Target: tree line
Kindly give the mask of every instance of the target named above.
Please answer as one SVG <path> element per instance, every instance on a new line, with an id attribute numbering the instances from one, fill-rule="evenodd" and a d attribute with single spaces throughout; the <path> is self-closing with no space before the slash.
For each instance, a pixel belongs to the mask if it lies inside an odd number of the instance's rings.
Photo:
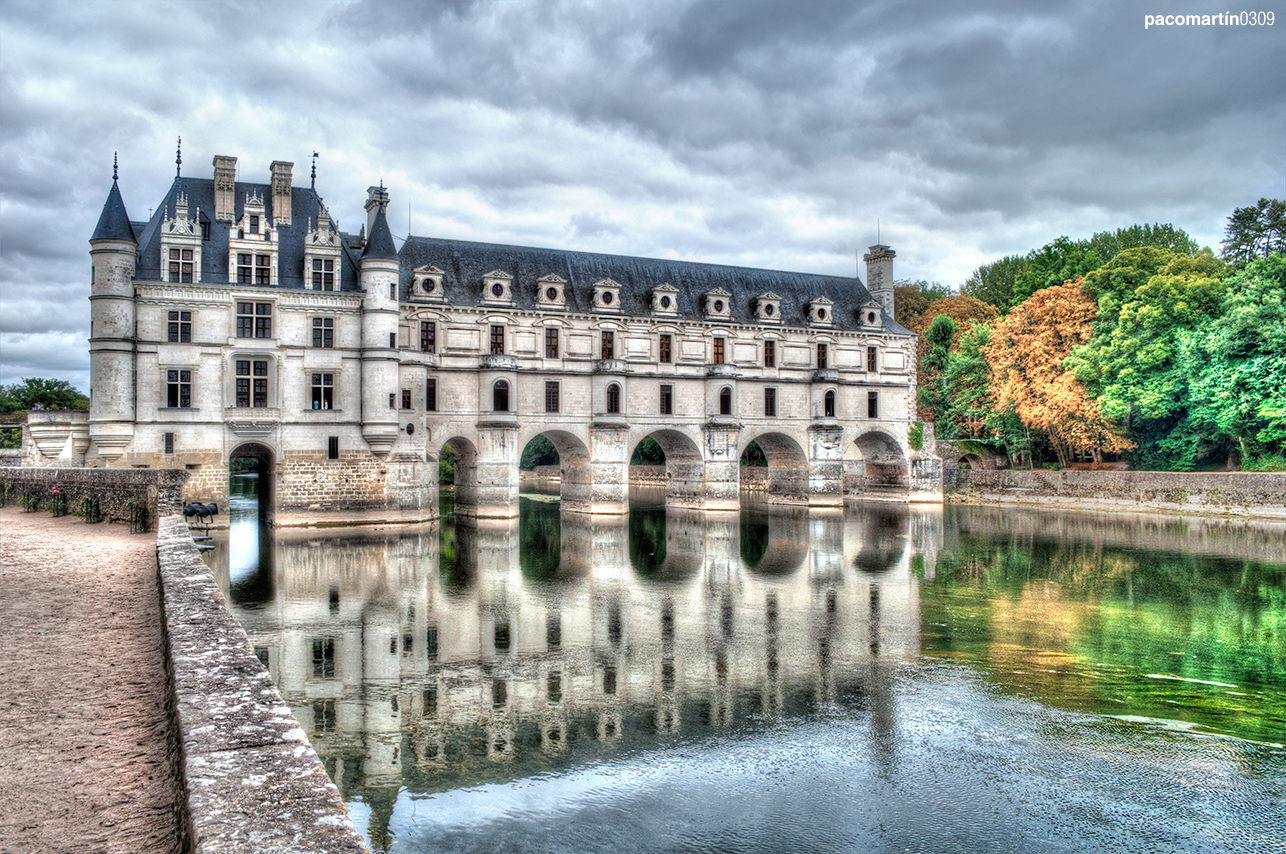
<path id="1" fill-rule="evenodd" d="M 897 289 L 897 320 L 919 335 L 918 417 L 935 422 L 938 438 L 977 444 L 978 450 L 1008 454 L 1012 465 L 1121 458 L 1137 469 L 1184 471 L 1198 469 L 1286 470 L 1286 201 L 1262 199 L 1255 205 L 1236 209 L 1229 218 L 1220 254 L 1199 247 L 1183 230 L 1169 224 L 1137 225 L 1075 241 L 1065 236 L 1022 256 L 1008 256 L 977 268 L 955 293 L 937 283 L 901 281 Z"/>

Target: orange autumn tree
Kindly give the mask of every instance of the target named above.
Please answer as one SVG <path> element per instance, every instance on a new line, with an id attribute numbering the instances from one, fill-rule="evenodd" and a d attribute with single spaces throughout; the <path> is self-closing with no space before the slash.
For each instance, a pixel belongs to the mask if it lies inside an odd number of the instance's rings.
<path id="1" fill-rule="evenodd" d="M 992 376 L 992 394 L 998 410 L 1012 409 L 1029 428 L 1045 430 L 1063 468 L 1071 464 L 1075 452 L 1090 452 L 1096 462 L 1101 462 L 1103 452 L 1121 452 L 1133 447 L 1113 422 L 1103 416 L 1097 401 L 1089 398 L 1074 373 L 1063 366 L 1072 348 L 1088 342 L 1092 336 L 1091 322 L 1098 316 L 1096 302 L 1082 293 L 1080 278 L 1035 292 L 995 325 L 991 342 L 982 349 Z"/>

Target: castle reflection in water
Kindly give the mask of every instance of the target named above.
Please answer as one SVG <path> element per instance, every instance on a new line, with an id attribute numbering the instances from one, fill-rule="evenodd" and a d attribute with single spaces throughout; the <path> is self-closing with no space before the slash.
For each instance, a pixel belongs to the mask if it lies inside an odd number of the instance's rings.
<path id="1" fill-rule="evenodd" d="M 867 708 L 876 731 L 895 726 L 883 665 L 911 662 L 919 653 L 918 573 L 932 572 L 933 543 L 941 543 L 942 508 L 919 510 L 894 505 L 826 512 L 748 507 L 740 513 L 712 514 L 638 505 L 629 517 L 593 518 L 559 513 L 558 504 L 524 499 L 522 520 L 454 527 L 446 521 L 409 532 L 326 533 L 279 530 L 260 544 L 252 521 L 234 522 L 230 538 L 217 541 L 211 562 L 228 592 L 232 609 L 344 795 L 390 808 L 401 787 L 424 793 L 520 778 L 679 738 L 697 738 L 838 704 Z"/>

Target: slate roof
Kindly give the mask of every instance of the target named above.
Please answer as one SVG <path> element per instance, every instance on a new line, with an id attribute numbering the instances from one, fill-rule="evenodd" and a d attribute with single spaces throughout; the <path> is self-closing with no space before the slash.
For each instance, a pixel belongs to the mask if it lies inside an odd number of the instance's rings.
<path id="1" fill-rule="evenodd" d="M 382 205 L 377 212 L 365 247 L 360 258 L 398 260 L 398 252 L 394 243 L 384 210 Z"/>
<path id="2" fill-rule="evenodd" d="M 412 290 L 415 268 L 432 264 L 447 272 L 443 278 L 445 300 L 452 305 L 480 305 L 482 276 L 499 269 L 514 276 L 512 289 L 518 309 L 536 309 L 537 279 L 552 272 L 570 281 L 565 290 L 568 311 L 589 313 L 592 284 L 607 277 L 621 283 L 620 306 L 623 316 L 652 316 L 650 289 L 667 282 L 678 290 L 679 319 L 703 322 L 703 294 L 720 287 L 729 292 L 733 323 L 756 324 L 753 299 L 770 290 L 780 297 L 781 322 L 786 326 L 807 326 L 808 301 L 825 295 L 837 305 L 832 329 L 859 332 L 858 308 L 872 298 L 860 279 L 681 261 L 483 243 L 410 236 L 400 253 L 400 296 L 405 302 Z M 883 332 L 911 334 L 882 312 Z"/>
<path id="3" fill-rule="evenodd" d="M 115 178 L 90 241 L 103 239 L 137 241 L 134 229 L 129 218 Z"/>
<path id="4" fill-rule="evenodd" d="M 229 282 L 228 251 L 229 223 L 215 221 L 215 192 L 213 179 L 180 177 L 176 179 L 149 221 L 137 232 L 140 256 L 135 277 L 141 280 L 156 280 L 160 278 L 160 253 L 161 225 L 166 215 L 174 217 L 177 194 L 182 193 L 187 196 L 190 217 L 199 215 L 200 222 L 209 224 L 210 238 L 202 243 L 201 280 L 207 283 L 225 283 Z M 303 266 L 305 236 L 310 226 L 316 227 L 321 197 L 309 187 L 292 187 L 291 207 L 292 225 L 278 227 L 278 287 L 303 289 L 305 282 Z M 350 237 L 344 235 L 340 267 L 340 291 L 358 291 L 357 256 Z M 247 193 L 253 192 L 263 197 L 266 206 L 265 214 L 270 222 L 273 215 L 271 185 L 237 181 L 236 185 L 234 214 L 237 219 L 241 218 Z"/>

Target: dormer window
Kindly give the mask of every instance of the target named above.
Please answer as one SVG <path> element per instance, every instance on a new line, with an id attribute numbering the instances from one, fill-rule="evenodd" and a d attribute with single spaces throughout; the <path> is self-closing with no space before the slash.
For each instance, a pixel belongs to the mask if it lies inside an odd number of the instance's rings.
<path id="1" fill-rule="evenodd" d="M 620 284 L 612 279 L 601 279 L 592 285 L 592 305 L 595 311 L 617 313 L 620 309 L 619 300 Z"/>
<path id="2" fill-rule="evenodd" d="M 259 216 L 255 215 L 251 215 L 249 218 L 249 232 L 252 234 L 259 234 Z"/>
<path id="3" fill-rule="evenodd" d="M 411 301 L 445 302 L 444 281 L 445 271 L 433 265 L 423 265 L 413 269 L 413 285 L 410 292 Z"/>
<path id="4" fill-rule="evenodd" d="M 229 273 L 234 282 L 244 284 L 250 282 L 261 285 L 279 285 L 278 256 L 278 231 L 262 221 L 264 214 L 264 202 L 261 194 L 255 191 L 246 194 L 242 218 L 230 229 L 229 242 Z M 311 257 L 306 257 L 303 273 L 305 284 L 311 271 Z M 333 258 L 338 256 L 338 248 L 329 253 Z"/>
<path id="5" fill-rule="evenodd" d="M 678 315 L 678 288 L 666 283 L 651 289 L 652 311 L 654 315 L 674 317 Z"/>
<path id="6" fill-rule="evenodd" d="M 565 308 L 565 290 L 566 280 L 555 274 L 548 274 L 538 279 L 536 285 L 537 305 L 543 308 Z"/>
<path id="7" fill-rule="evenodd" d="M 808 307 L 809 313 L 809 320 L 811 325 L 829 327 L 833 325 L 833 302 L 824 296 L 811 300 Z"/>
<path id="8" fill-rule="evenodd" d="M 198 224 L 200 217 L 199 208 L 194 216 L 189 216 L 188 200 L 185 194 L 179 193 L 175 200 L 174 217 L 164 216 L 161 228 L 161 276 L 164 281 L 182 283 L 192 283 L 200 280 L 201 255 L 202 247 Z"/>
<path id="9" fill-rule="evenodd" d="M 731 293 L 722 288 L 717 288 L 704 294 L 705 304 L 705 315 L 708 319 L 731 320 Z"/>
<path id="10" fill-rule="evenodd" d="M 858 315 L 860 323 L 865 327 L 872 328 L 876 328 L 880 326 L 881 314 L 881 306 L 873 302 L 864 305 L 858 309 Z"/>
<path id="11" fill-rule="evenodd" d="M 780 297 L 771 291 L 759 295 L 755 301 L 755 308 L 756 320 L 761 323 L 781 324 L 780 311 Z"/>
<path id="12" fill-rule="evenodd" d="M 513 276 L 502 270 L 495 270 L 483 276 L 483 285 L 481 298 L 484 303 L 503 303 L 510 304 L 514 301 L 511 292 Z"/>

